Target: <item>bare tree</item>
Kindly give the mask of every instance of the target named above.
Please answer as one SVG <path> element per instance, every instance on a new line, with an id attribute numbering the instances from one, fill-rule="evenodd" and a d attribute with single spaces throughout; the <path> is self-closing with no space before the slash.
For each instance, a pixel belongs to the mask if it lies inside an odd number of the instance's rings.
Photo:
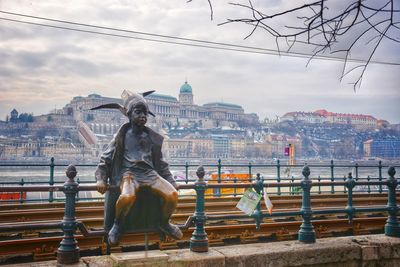
<path id="1" fill-rule="evenodd" d="M 247 4 L 236 3 L 229 4 L 249 11 L 248 17 L 242 18 L 230 19 L 218 25 L 237 23 L 245 23 L 252 27 L 245 39 L 250 37 L 258 30 L 262 30 L 275 39 L 278 51 L 283 52 L 289 52 L 299 46 L 304 46 L 311 48 L 309 60 L 329 53 L 333 59 L 342 59 L 344 63 L 340 80 L 345 76 L 358 70 L 353 86 L 354 90 L 361 86 L 362 77 L 370 63 L 377 63 L 393 65 L 400 65 L 396 62 L 386 62 L 373 60 L 377 50 L 384 39 L 399 44 L 400 24 L 399 18 L 400 12 L 395 5 L 400 6 L 400 1 L 394 0 L 377 1 L 373 0 L 359 0 L 333 1 L 323 0 L 311 2 L 305 0 L 299 6 L 297 1 L 288 0 L 283 3 L 291 3 L 292 7 L 287 7 L 282 10 L 278 10 L 265 2 L 248 0 Z M 212 3 L 207 0 L 211 8 L 211 19 L 213 15 Z M 363 54 L 359 59 L 351 54 Z M 357 66 L 352 66 L 349 62 L 355 62 Z M 284 44 L 286 50 L 282 50 Z"/>

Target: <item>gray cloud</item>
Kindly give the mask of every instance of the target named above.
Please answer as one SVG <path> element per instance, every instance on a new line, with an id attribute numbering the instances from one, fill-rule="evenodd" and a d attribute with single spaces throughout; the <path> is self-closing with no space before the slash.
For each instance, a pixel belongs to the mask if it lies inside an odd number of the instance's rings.
<path id="1" fill-rule="evenodd" d="M 300 59 L 197 48 L 111 37 L 1 22 L 0 32 L 2 39 L 0 46 L 0 55 L 2 62 L 0 69 L 0 120 L 15 107 L 21 112 L 45 113 L 56 106 L 61 107 L 77 95 L 85 95 L 95 92 L 105 96 L 118 97 L 123 89 L 142 91 L 154 88 L 160 93 L 178 96 L 179 88 L 187 78 L 194 91 L 195 103 L 200 104 L 215 101 L 220 101 L 241 104 L 247 112 L 257 112 L 260 117 L 282 115 L 289 111 L 312 111 L 321 107 L 336 112 L 369 114 L 395 122 L 399 122 L 399 109 L 395 104 L 399 99 L 399 67 L 376 65 L 370 65 L 367 69 L 361 88 L 355 94 L 350 84 L 351 77 L 346 77 L 341 84 L 339 80 L 343 62 L 313 60 L 307 68 L 307 59 Z M 88 1 L 69 1 L 67 7 L 62 3 L 48 1 L 32 2 L 6 0 L 1 2 L 0 9 L 11 11 L 105 26 L 215 41 L 268 48 L 275 48 L 275 42 L 260 30 L 249 40 L 242 40 L 249 30 L 248 26 L 235 24 L 218 27 L 216 24 L 228 18 L 243 16 L 245 12 L 233 7 L 222 1 L 214 2 L 214 21 L 210 20 L 207 1 L 194 1 L 187 4 L 181 1 L 146 1 L 138 2 L 125 0 Z M 384 60 L 400 60 L 398 47 L 386 41 L 379 50 L 378 58 Z M 268 8 L 283 9 L 282 5 L 290 5 L 293 1 L 275 1 L 270 5 L 260 2 Z M 33 103 L 27 103 L 18 99 L 30 99 Z M 309 51 L 305 48 L 299 47 L 299 51 Z"/>

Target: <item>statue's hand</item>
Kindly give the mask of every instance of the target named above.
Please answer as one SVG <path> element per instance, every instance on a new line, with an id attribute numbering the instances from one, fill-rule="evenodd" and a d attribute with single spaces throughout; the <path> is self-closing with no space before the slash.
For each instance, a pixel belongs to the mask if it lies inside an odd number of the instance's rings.
<path id="1" fill-rule="evenodd" d="M 108 184 L 101 180 L 98 180 L 96 184 L 97 190 L 99 193 L 104 194 L 107 190 L 108 188 Z"/>

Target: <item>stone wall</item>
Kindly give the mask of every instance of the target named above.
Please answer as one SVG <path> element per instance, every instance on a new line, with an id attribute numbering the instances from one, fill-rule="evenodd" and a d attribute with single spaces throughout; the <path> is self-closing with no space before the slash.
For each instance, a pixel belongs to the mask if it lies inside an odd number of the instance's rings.
<path id="1" fill-rule="evenodd" d="M 390 237 L 383 235 L 367 235 L 365 236 L 356 236 L 318 239 L 314 244 L 306 244 L 294 241 L 275 242 L 216 247 L 211 247 L 207 253 L 194 253 L 188 249 L 157 251 L 149 251 L 146 259 L 144 251 L 137 252 L 113 253 L 109 256 L 91 257 L 83 257 L 80 263 L 73 266 L 105 267 L 114 266 L 131 266 L 206 267 L 258 267 L 267 266 L 272 267 L 295 266 L 330 267 L 395 267 L 400 266 L 400 238 Z M 55 260 L 41 263 L 21 264 L 17 266 L 35 266 L 39 267 L 56 266 Z"/>
<path id="2" fill-rule="evenodd" d="M 208 253 L 195 253 L 191 252 L 187 249 L 181 250 L 167 250 L 162 252 L 169 256 L 167 259 L 161 257 L 158 262 L 153 261 L 148 265 L 142 260 L 130 262 L 127 253 L 110 255 L 114 262 L 115 266 L 167 266 L 173 267 L 181 266 L 212 267 L 216 266 L 243 267 L 253 266 L 257 267 L 266 266 L 274 267 L 287 266 L 296 266 L 331 267 L 336 266 L 340 267 L 381 266 L 400 266 L 400 238 L 388 237 L 384 235 L 369 235 L 367 236 L 358 236 L 318 239 L 316 243 L 312 244 L 306 244 L 295 241 L 250 244 L 218 247 L 211 247 Z M 118 261 L 120 255 L 124 255 L 124 261 Z M 132 252 L 132 256 L 138 253 L 145 253 L 143 252 Z M 91 266 L 90 261 L 85 261 Z"/>

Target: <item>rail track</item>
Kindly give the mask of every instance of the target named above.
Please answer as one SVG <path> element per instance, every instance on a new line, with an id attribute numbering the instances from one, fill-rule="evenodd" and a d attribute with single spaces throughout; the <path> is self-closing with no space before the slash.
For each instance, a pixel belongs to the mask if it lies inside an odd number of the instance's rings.
<path id="1" fill-rule="evenodd" d="M 301 222 L 301 217 L 297 216 L 265 218 L 257 231 L 255 227 L 254 221 L 251 217 L 247 219 L 207 221 L 206 228 L 210 245 L 220 245 L 234 243 L 246 243 L 279 240 L 288 240 L 296 238 Z M 0 233 L 0 263 L 5 262 L 17 256 L 24 256 L 36 260 L 55 259 L 55 253 L 62 238 L 62 231 L 58 229 L 44 229 L 38 230 L 19 231 Z M 314 216 L 312 222 L 318 238 L 341 235 L 353 235 L 373 233 L 382 233 L 387 217 L 384 213 L 358 214 L 350 223 L 344 214 Z M 0 226 L 14 225 L 32 223 L 60 222 L 64 214 L 64 203 L 28 203 L 26 204 L 1 204 L 0 209 Z M 100 200 L 96 202 L 78 202 L 76 208 L 76 218 L 85 224 L 87 228 L 94 230 L 102 228 L 103 224 L 103 204 Z M 235 207 L 240 197 L 222 197 L 220 198 L 207 198 L 205 202 L 205 208 L 207 215 L 242 214 Z M 329 207 L 338 207 L 343 208 L 347 202 L 347 194 L 317 194 L 311 196 L 313 210 Z M 161 249 L 187 247 L 194 228 L 190 228 L 183 231 L 183 239 L 178 241 L 168 239 L 160 241 L 157 233 L 148 233 L 148 239 L 151 247 L 157 247 Z M 105 252 L 105 245 L 101 237 L 84 237 L 78 230 L 76 237 L 83 255 L 101 254 Z M 298 211 L 301 206 L 301 195 L 291 196 L 271 196 L 275 211 Z M 172 219 L 175 223 L 183 224 L 195 210 L 195 198 L 180 198 L 177 209 Z M 387 194 L 369 194 L 362 193 L 353 195 L 353 205 L 357 207 L 373 205 L 384 206 L 387 202 Z M 122 251 L 143 249 L 145 237 L 143 233 L 125 234 L 118 247 L 112 249 Z M 262 209 L 266 212 L 262 203 Z"/>
<path id="2" fill-rule="evenodd" d="M 41 221 L 52 220 L 61 220 L 64 214 L 64 203 L 60 202 L 56 203 L 44 203 L 4 204 L 0 205 L 0 223 Z M 311 203 L 313 208 L 322 207 L 342 207 L 346 206 L 347 200 L 347 194 L 320 194 L 312 196 Z M 206 212 L 217 212 L 222 210 L 227 211 L 237 211 L 236 205 L 241 197 L 222 197 L 218 198 L 206 198 L 205 205 Z M 78 219 L 83 218 L 103 217 L 104 210 L 102 201 L 91 201 L 89 202 L 77 202 L 76 207 L 76 216 Z M 387 201 L 387 194 L 383 193 L 377 194 L 353 194 L 353 205 L 355 206 L 386 205 Z M 288 209 L 295 208 L 299 209 L 301 206 L 301 195 L 281 196 L 276 196 L 272 195 L 270 197 L 275 209 Z M 195 210 L 195 198 L 179 198 L 177 209 L 175 214 L 192 214 Z M 261 202 L 262 209 L 265 209 L 264 203 Z M 400 192 L 397 196 L 400 197 Z"/>

